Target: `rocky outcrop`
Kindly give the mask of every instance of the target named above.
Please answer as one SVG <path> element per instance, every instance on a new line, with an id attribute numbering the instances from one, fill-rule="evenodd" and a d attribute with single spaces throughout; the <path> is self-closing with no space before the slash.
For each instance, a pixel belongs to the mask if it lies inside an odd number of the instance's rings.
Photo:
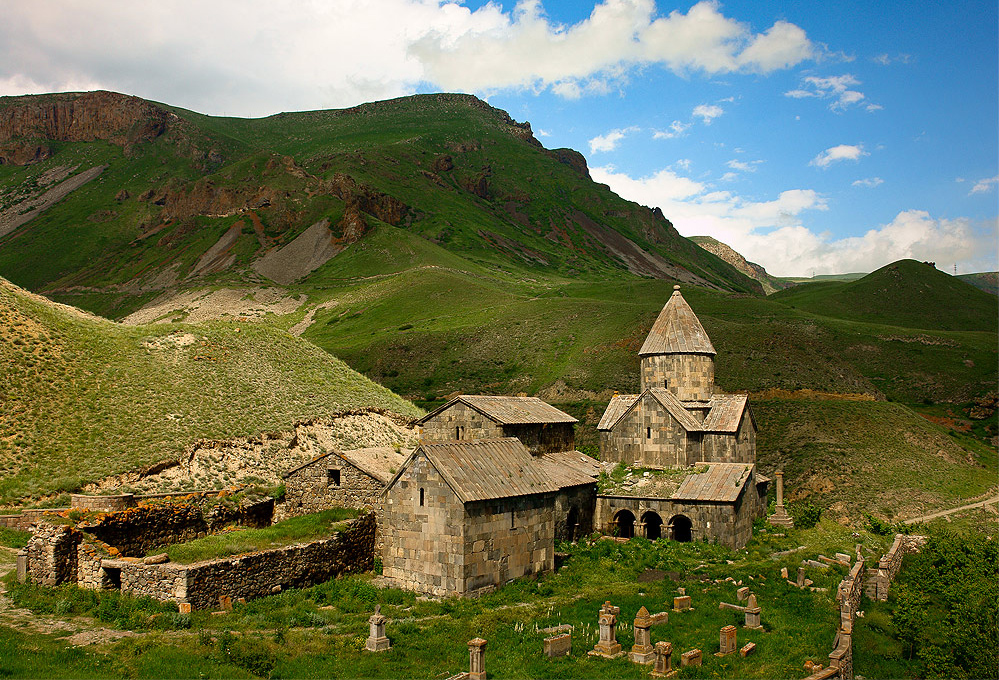
<path id="1" fill-rule="evenodd" d="M 790 285 L 772 276 L 760 265 L 747 261 L 744 257 L 729 246 L 709 236 L 694 236 L 689 239 L 705 250 L 712 253 L 762 285 L 764 292 L 768 294 L 787 287 Z"/>
<path id="2" fill-rule="evenodd" d="M 584 179 L 591 180 L 591 178 L 585 158 L 581 153 L 573 149 L 567 148 L 554 149 L 549 152 L 552 157 L 571 168 Z"/>
<path id="3" fill-rule="evenodd" d="M 358 182 L 348 175 L 340 172 L 334 174 L 332 178 L 323 183 L 324 192 L 331 194 L 384 222 L 394 225 L 401 224 L 409 212 L 408 206 L 397 199 Z"/>
<path id="4" fill-rule="evenodd" d="M 45 97 L 13 97 L 7 106 L 0 110 L 0 156 L 8 163 L 24 164 L 41 160 L 52 153 L 47 145 L 37 143 L 39 139 L 69 142 L 86 142 L 102 140 L 124 147 L 128 152 L 133 145 L 154 139 L 164 133 L 175 116 L 163 109 L 139 98 L 105 91 L 52 95 Z"/>

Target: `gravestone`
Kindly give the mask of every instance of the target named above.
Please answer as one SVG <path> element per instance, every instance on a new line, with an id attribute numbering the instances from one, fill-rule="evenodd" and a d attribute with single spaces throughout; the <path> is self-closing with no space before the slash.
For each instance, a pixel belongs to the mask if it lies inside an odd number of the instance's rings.
<path id="1" fill-rule="evenodd" d="M 755 643 L 750 642 L 743 646 L 740 650 L 740 657 L 746 657 L 755 651 L 756 647 Z"/>
<path id="2" fill-rule="evenodd" d="M 600 633 L 600 638 L 594 649 L 589 651 L 588 655 L 600 656 L 606 658 L 616 658 L 623 655 L 622 646 L 616 641 L 616 633 L 617 617 L 620 613 L 620 608 L 612 605 L 607 601 L 601 608 L 598 621 Z"/>
<path id="3" fill-rule="evenodd" d="M 736 637 L 736 628 L 732 625 L 728 625 L 720 628 L 720 651 L 714 656 L 726 656 L 735 652 L 737 648 Z"/>
<path id="4" fill-rule="evenodd" d="M 674 602 L 673 611 L 680 612 L 691 610 L 691 598 L 688 594 L 683 596 L 674 597 Z"/>
<path id="5" fill-rule="evenodd" d="M 750 589 L 747 585 L 746 587 L 742 587 L 737 590 L 737 601 L 746 601 L 749 597 L 750 593 Z"/>
<path id="6" fill-rule="evenodd" d="M 650 630 L 653 624 L 653 620 L 647 609 L 643 606 L 639 611 L 633 623 L 634 629 L 634 644 L 629 654 L 629 658 L 633 663 L 642 664 L 650 664 L 654 662 L 655 655 L 654 648 L 651 643 L 651 637 Z"/>
<path id="7" fill-rule="evenodd" d="M 469 680 L 486 680 L 486 674 L 484 662 L 485 650 L 487 641 L 480 638 L 476 638 L 468 642 L 469 656 Z"/>
<path id="8" fill-rule="evenodd" d="M 653 669 L 649 672 L 651 677 L 660 678 L 667 678 L 675 676 L 678 671 L 672 669 L 671 661 L 672 651 L 672 646 L 670 642 L 660 641 L 654 647 L 654 652 L 655 656 Z"/>
<path id="9" fill-rule="evenodd" d="M 369 636 L 364 647 L 367 651 L 376 652 L 386 651 L 392 648 L 389 640 L 385 635 L 385 626 L 387 619 L 380 612 L 380 605 L 376 605 L 374 614 L 369 619 Z"/>
<path id="10" fill-rule="evenodd" d="M 702 653 L 700 649 L 694 649 L 681 654 L 681 667 L 690 666 L 702 666 Z"/>
<path id="11" fill-rule="evenodd" d="M 744 627 L 756 630 L 762 630 L 761 621 L 761 609 L 758 604 L 755 594 L 750 594 L 748 600 L 744 613 Z"/>
<path id="12" fill-rule="evenodd" d="M 571 656 L 571 634 L 565 633 L 549 637 L 544 639 L 544 653 L 546 657 L 551 658 L 562 656 Z"/>

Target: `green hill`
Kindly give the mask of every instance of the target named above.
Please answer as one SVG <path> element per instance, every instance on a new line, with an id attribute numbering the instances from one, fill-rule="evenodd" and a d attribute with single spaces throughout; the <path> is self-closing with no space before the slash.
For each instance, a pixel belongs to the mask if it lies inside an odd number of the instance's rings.
<path id="1" fill-rule="evenodd" d="M 852 282 L 829 282 L 804 284 L 773 294 L 773 299 L 800 309 L 825 316 L 911 328 L 941 330 L 996 331 L 999 326 L 999 314 L 994 297 L 927 264 L 911 260 L 900 260 Z"/>
<path id="2" fill-rule="evenodd" d="M 53 303 L 0 280 L 0 454 L 0 504 L 78 489 L 82 484 L 110 475 L 138 469 L 176 456 L 189 444 L 200 438 L 230 438 L 289 428 L 296 420 L 357 408 L 376 407 L 408 415 L 419 413 L 413 405 L 348 368 L 344 363 L 310 344 L 262 324 L 205 323 L 126 327 Z"/>

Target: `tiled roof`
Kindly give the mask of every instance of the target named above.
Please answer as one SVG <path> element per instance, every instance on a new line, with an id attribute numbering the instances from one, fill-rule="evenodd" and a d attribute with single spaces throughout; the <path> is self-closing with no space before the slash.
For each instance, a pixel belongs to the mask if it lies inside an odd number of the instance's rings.
<path id="1" fill-rule="evenodd" d="M 703 424 L 703 430 L 707 432 L 720 432 L 733 433 L 737 431 L 747 404 L 748 399 L 747 395 L 723 394 L 717 394 L 712 397 L 710 410 Z"/>
<path id="2" fill-rule="evenodd" d="M 679 286 L 674 286 L 674 291 L 653 325 L 639 353 L 640 356 L 659 354 L 690 353 L 715 355 L 716 351 L 697 317 L 679 292 Z"/>
<path id="3" fill-rule="evenodd" d="M 700 474 L 692 474 L 684 480 L 680 487 L 672 496 L 670 500 L 733 502 L 737 500 L 754 469 L 754 465 L 746 463 L 700 463 L 708 466 L 708 471 Z"/>
<path id="4" fill-rule="evenodd" d="M 702 430 L 702 426 L 692 414 L 688 411 L 674 394 L 667 389 L 656 387 L 647 390 L 679 423 L 687 432 L 697 432 Z"/>
<path id="5" fill-rule="evenodd" d="M 578 451 L 566 451 L 568 452 L 546 453 L 541 455 L 537 459 L 544 469 L 550 480 L 561 489 L 592 483 L 596 482 L 601 469 L 600 462 Z"/>
<path id="6" fill-rule="evenodd" d="M 463 502 L 531 495 L 557 491 L 559 487 L 549 478 L 545 468 L 528 450 L 518 438 L 504 438 L 420 444 L 413 456 L 423 452 L 449 485 Z"/>
<path id="7" fill-rule="evenodd" d="M 498 423 L 505 425 L 528 424 L 575 423 L 576 419 L 536 397 L 523 397 L 480 395 L 460 395 L 417 421 L 417 425 L 421 425 L 458 402 L 462 402 Z"/>
<path id="8" fill-rule="evenodd" d="M 610 430 L 635 402 L 640 395 L 623 395 L 615 394 L 609 403 L 597 426 L 597 430 Z"/>

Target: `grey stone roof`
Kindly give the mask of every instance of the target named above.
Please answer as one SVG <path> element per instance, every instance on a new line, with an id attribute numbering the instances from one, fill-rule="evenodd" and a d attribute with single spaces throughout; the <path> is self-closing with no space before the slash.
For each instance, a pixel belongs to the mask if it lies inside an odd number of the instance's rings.
<path id="1" fill-rule="evenodd" d="M 568 451 L 543 454 L 537 458 L 551 481 L 561 489 L 587 484 L 595 483 L 599 475 L 601 468 L 600 462 L 578 451 Z"/>
<path id="2" fill-rule="evenodd" d="M 638 399 L 639 395 L 623 395 L 615 394 L 609 403 L 597 426 L 597 430 L 611 430 L 613 427 Z"/>
<path id="3" fill-rule="evenodd" d="M 733 433 L 737 432 L 744 413 L 747 407 L 748 397 L 744 395 L 726 394 L 715 394 L 710 401 L 711 408 L 702 426 L 704 432 L 720 432 Z"/>
<path id="4" fill-rule="evenodd" d="M 559 487 L 549 477 L 546 469 L 528 450 L 518 438 L 503 438 L 435 443 L 421 443 L 409 460 L 423 452 L 463 503 L 467 502 L 532 495 L 558 491 Z"/>
<path id="5" fill-rule="evenodd" d="M 393 471 L 399 469 L 410 453 L 411 449 L 396 451 L 394 447 L 370 447 L 348 451 L 331 451 L 315 458 L 304 464 L 290 470 L 281 476 L 285 479 L 299 471 L 329 458 L 327 465 L 342 460 L 354 466 L 380 482 L 387 483 L 392 479 Z"/>
<path id="6" fill-rule="evenodd" d="M 420 425 L 459 402 L 463 403 L 500 424 L 506 425 L 529 424 L 576 423 L 576 419 L 536 397 L 524 397 L 481 395 L 459 395 L 437 409 L 417 421 L 416 424 Z"/>
<path id="7" fill-rule="evenodd" d="M 651 388 L 639 395 L 615 395 L 612 399 L 598 424 L 598 430 L 610 430 L 629 412 L 634 408 L 640 398 L 647 396 L 653 398 L 678 421 L 683 428 L 689 432 L 698 432 L 702 430 L 702 426 L 678 398 L 665 388 Z"/>
<path id="8" fill-rule="evenodd" d="M 752 473 L 755 465 L 747 463 L 699 463 L 708 466 L 708 471 L 700 474 L 693 474 L 685 479 L 678 490 L 673 495 L 671 500 L 698 501 L 735 502 L 743 490 Z"/>
<path id="9" fill-rule="evenodd" d="M 692 414 L 688 411 L 674 394 L 667 389 L 657 387 L 646 390 L 646 392 L 652 395 L 679 423 L 687 432 L 696 432 L 702 430 L 702 426 Z"/>
<path id="10" fill-rule="evenodd" d="M 653 325 L 639 353 L 640 356 L 663 354 L 689 353 L 715 355 L 716 351 L 697 317 L 679 292 L 679 286 L 674 286 L 674 291 Z"/>

